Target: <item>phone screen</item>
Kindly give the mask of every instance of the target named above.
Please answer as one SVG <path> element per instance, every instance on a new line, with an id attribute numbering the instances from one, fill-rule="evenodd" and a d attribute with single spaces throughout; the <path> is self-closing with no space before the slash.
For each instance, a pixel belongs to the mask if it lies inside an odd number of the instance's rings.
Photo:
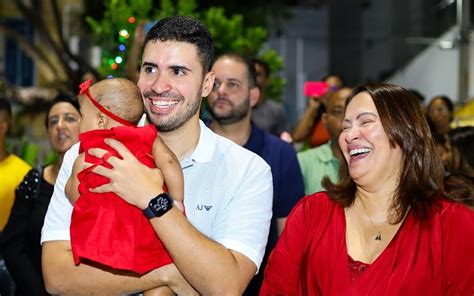
<path id="1" fill-rule="evenodd" d="M 325 95 L 329 90 L 329 84 L 324 81 L 306 81 L 304 85 L 304 95 L 308 97 L 321 97 Z"/>

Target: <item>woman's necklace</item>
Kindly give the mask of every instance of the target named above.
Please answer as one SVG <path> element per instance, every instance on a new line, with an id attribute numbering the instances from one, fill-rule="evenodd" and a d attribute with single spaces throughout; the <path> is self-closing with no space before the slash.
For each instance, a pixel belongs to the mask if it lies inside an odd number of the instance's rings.
<path id="1" fill-rule="evenodd" d="M 360 202 L 366 215 L 371 223 L 373 227 L 377 233 L 374 240 L 382 242 L 382 234 L 387 228 L 390 224 L 388 222 L 382 230 L 379 230 L 375 225 L 372 219 L 368 214 L 364 204 L 362 201 Z"/>

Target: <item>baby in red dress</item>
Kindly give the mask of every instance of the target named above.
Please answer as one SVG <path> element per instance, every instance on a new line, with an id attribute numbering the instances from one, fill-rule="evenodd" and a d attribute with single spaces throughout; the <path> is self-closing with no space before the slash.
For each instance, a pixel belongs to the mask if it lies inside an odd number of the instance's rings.
<path id="1" fill-rule="evenodd" d="M 154 125 L 136 126 L 144 111 L 141 93 L 135 84 L 126 79 L 116 78 L 99 81 L 91 86 L 89 80 L 80 85 L 79 101 L 82 117 L 80 125 L 80 142 L 79 155 L 74 164 L 72 173 L 66 185 L 66 194 L 74 206 L 70 227 L 72 251 L 75 264 L 86 262 L 107 266 L 117 270 L 131 271 L 140 275 L 162 266 L 172 263 L 172 259 L 162 244 L 142 210 L 129 204 L 113 193 L 96 193 L 88 190 L 109 183 L 108 179 L 91 171 L 94 167 L 100 165 L 110 167 L 106 160 L 111 156 L 118 157 L 116 152 L 103 141 L 107 138 L 113 138 L 125 145 L 138 160 L 150 167 L 157 167 L 161 170 L 168 190 L 178 207 L 182 209 L 183 193 L 183 176 L 181 167 L 177 159 L 162 159 L 159 152 L 168 149 L 159 138 Z M 167 286 L 146 291 L 145 295 L 172 295 L 172 291 Z M 90 148 L 101 148 L 110 152 L 100 159 L 87 153 Z M 93 164 L 84 170 L 85 163 Z"/>

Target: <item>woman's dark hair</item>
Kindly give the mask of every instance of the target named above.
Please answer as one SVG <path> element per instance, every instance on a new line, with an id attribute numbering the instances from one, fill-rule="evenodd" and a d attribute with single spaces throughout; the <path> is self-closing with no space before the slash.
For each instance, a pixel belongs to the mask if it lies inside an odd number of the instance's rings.
<path id="1" fill-rule="evenodd" d="M 464 126 L 466 127 L 461 127 L 453 129 L 449 134 L 450 140 L 451 145 L 458 149 L 459 153 L 460 153 L 461 161 L 466 162 L 470 167 L 474 168 L 474 126 Z"/>
<path id="2" fill-rule="evenodd" d="M 378 83 L 370 83 L 356 87 L 346 102 L 346 108 L 355 96 L 363 92 L 368 93 L 373 100 L 380 118 L 382 125 L 392 147 L 400 147 L 403 155 L 403 162 L 400 177 L 400 181 L 391 204 L 391 215 L 390 222 L 395 224 L 401 221 L 410 207 L 417 218 L 424 219 L 430 215 L 430 210 L 435 201 L 441 198 L 443 190 L 443 164 L 436 152 L 429 128 L 420 106 L 413 94 L 400 86 Z M 355 199 L 356 185 L 349 174 L 347 165 L 341 164 L 339 173 L 340 181 L 336 184 L 331 182 L 327 176 L 323 181 L 323 185 L 333 200 L 345 207 L 352 205 Z"/>
<path id="3" fill-rule="evenodd" d="M 71 104 L 80 114 L 80 107 L 76 97 L 73 96 L 68 94 L 58 94 L 53 100 L 51 104 L 49 106 L 46 113 L 45 121 L 45 125 L 48 130 L 49 124 L 49 120 L 48 120 L 51 109 L 57 104 L 62 102 Z"/>

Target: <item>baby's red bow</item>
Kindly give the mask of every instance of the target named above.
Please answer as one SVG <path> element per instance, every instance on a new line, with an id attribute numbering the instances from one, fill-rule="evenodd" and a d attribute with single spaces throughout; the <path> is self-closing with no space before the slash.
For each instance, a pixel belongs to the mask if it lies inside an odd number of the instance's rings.
<path id="1" fill-rule="evenodd" d="M 79 95 L 81 95 L 85 93 L 89 88 L 92 83 L 92 79 L 87 79 L 89 80 L 86 80 L 79 85 L 80 91 L 79 90 Z"/>

